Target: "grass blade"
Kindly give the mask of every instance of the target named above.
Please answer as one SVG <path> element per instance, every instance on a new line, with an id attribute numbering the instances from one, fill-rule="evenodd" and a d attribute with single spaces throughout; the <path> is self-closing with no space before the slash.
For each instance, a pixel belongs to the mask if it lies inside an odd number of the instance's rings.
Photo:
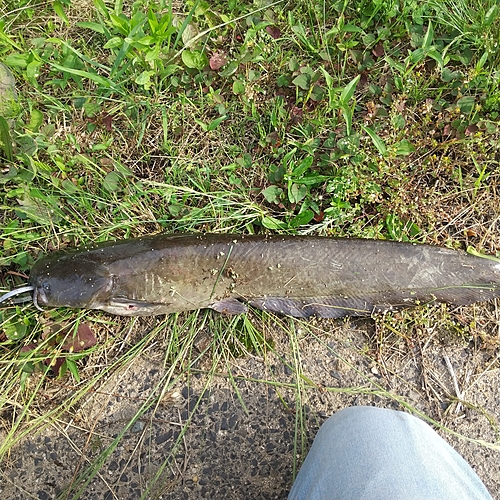
<path id="1" fill-rule="evenodd" d="M 387 151 L 385 143 L 373 130 L 372 128 L 368 127 L 362 126 L 362 129 L 368 134 L 379 153 L 383 156 L 385 156 Z"/>
<path id="2" fill-rule="evenodd" d="M 356 77 L 347 84 L 343 90 L 340 97 L 340 102 L 342 106 L 347 105 L 353 96 L 356 89 L 356 87 L 360 79 L 361 75 L 359 75 Z"/>
<path id="3" fill-rule="evenodd" d="M 0 139 L 5 156 L 6 160 L 13 161 L 13 157 L 12 138 L 11 138 L 9 125 L 3 116 L 0 116 Z"/>

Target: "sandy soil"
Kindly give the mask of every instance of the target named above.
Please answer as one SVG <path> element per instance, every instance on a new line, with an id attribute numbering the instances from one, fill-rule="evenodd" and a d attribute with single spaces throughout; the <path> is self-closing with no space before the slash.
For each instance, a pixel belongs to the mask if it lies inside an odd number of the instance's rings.
<path id="1" fill-rule="evenodd" d="M 263 357 L 248 355 L 231 362 L 231 378 L 223 368 L 218 376 L 210 377 L 204 370 L 210 367 L 210 360 L 203 358 L 189 379 L 180 379 L 174 387 L 163 393 L 165 370 L 160 349 L 143 354 L 104 382 L 98 391 L 88 395 L 71 420 L 58 422 L 38 435 L 25 439 L 3 464 L 0 494 L 4 500 L 74 498 L 79 490 L 83 499 L 134 499 L 143 498 L 182 499 L 215 498 L 242 499 L 284 499 L 319 426 L 331 414 L 349 405 L 372 405 L 422 413 L 439 423 L 438 431 L 471 464 L 496 499 L 500 498 L 500 452 L 498 426 L 500 420 L 498 322 L 496 304 L 492 303 L 479 310 L 477 306 L 459 309 L 452 313 L 458 320 L 482 314 L 484 328 L 474 327 L 480 334 L 468 338 L 424 324 L 392 328 L 398 320 L 314 321 L 294 324 L 296 332 L 292 335 L 278 328 L 265 333 L 273 339 L 275 352 Z M 121 436 L 115 450 L 99 467 L 99 471 L 87 484 L 79 481 L 79 473 L 88 470 L 117 436 Z M 151 394 L 156 402 L 134 421 L 134 417 Z M 197 340 L 200 345 L 210 332 L 201 331 Z M 294 366 L 300 361 L 303 375 L 298 378 Z M 431 309 L 428 318 L 441 312 Z M 463 403 L 457 403 L 457 389 Z M 64 489 L 73 484 L 70 494 Z"/>

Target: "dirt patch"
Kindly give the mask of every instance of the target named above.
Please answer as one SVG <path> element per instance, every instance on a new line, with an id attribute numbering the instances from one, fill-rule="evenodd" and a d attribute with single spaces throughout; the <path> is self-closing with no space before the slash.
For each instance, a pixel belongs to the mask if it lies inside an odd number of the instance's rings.
<path id="1" fill-rule="evenodd" d="M 426 416 L 439 424 L 438 432 L 471 464 L 495 498 L 500 498 L 500 457 L 498 423 L 500 419 L 499 390 L 500 374 L 498 348 L 489 349 L 486 342 L 478 338 L 465 339 L 440 330 L 426 331 L 416 327 L 403 335 L 383 329 L 384 321 L 363 320 L 351 322 L 331 321 L 292 322 L 294 330 L 273 330 L 274 351 L 264 357 L 248 356 L 234 360 L 217 374 L 206 373 L 205 368 L 211 364 L 203 358 L 190 377 L 171 382 L 175 377 L 163 363 L 160 350 L 144 353 L 116 372 L 82 402 L 71 420 L 60 421 L 39 435 L 24 440 L 3 464 L 1 496 L 8 500 L 72 498 L 81 490 L 81 498 L 130 499 L 144 498 L 181 499 L 210 498 L 257 499 L 286 498 L 296 473 L 321 423 L 339 409 L 353 405 L 372 405 L 408 411 Z M 474 308 L 462 308 L 459 314 L 474 314 Z M 484 335 L 496 336 L 492 323 Z M 489 304 L 488 313 L 495 314 L 495 304 Z M 461 404 L 457 403 L 457 388 L 461 396 Z"/>

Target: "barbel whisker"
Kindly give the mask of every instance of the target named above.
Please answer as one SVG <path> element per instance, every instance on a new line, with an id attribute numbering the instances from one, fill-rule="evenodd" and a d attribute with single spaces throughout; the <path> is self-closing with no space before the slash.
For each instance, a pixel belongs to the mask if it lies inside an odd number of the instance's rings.
<path id="1" fill-rule="evenodd" d="M 35 307 L 39 310 L 43 312 L 43 310 L 38 304 L 37 299 L 37 295 L 35 292 L 33 295 L 33 303 Z"/>
<path id="2" fill-rule="evenodd" d="M 33 285 L 25 285 L 27 286 L 20 287 L 10 291 L 1 296 L 0 297 L 0 303 L 1 303 L 9 299 L 14 296 L 19 295 L 23 293 L 32 292 L 36 289 Z"/>

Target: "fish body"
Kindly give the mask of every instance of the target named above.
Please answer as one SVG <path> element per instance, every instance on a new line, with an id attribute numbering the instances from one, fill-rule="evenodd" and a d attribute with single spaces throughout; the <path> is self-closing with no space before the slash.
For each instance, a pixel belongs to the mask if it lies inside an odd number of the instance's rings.
<path id="1" fill-rule="evenodd" d="M 98 309 L 114 314 L 132 316 L 148 316 L 206 308 L 231 314 L 246 312 L 248 306 L 296 317 L 326 317 L 359 316 L 431 302 L 466 304 L 500 296 L 500 263 L 461 252 L 438 247 L 380 240 L 346 239 L 306 236 L 190 234 L 172 235 L 162 234 L 105 244 L 92 248 L 45 257 L 33 266 L 30 277 L 35 305 Z"/>

